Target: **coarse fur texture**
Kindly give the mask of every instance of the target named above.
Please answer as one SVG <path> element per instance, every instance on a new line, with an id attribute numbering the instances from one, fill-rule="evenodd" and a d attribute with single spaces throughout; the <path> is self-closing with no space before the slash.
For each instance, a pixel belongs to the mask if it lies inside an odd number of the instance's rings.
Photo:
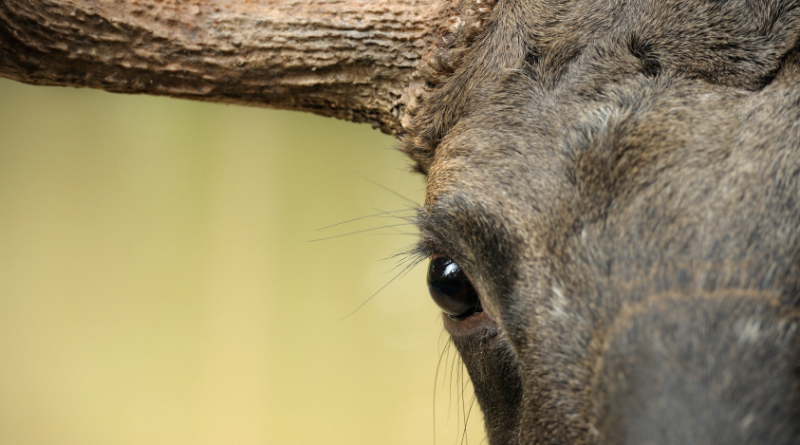
<path id="1" fill-rule="evenodd" d="M 799 1 L 741 0 L 498 0 L 452 77 L 434 88 L 413 121 L 404 148 L 428 179 L 426 203 L 419 215 L 421 253 L 452 258 L 467 273 L 486 311 L 460 320 L 443 318 L 472 378 L 492 444 L 800 444 L 800 183 L 800 53 L 797 48 L 800 19 Z"/>

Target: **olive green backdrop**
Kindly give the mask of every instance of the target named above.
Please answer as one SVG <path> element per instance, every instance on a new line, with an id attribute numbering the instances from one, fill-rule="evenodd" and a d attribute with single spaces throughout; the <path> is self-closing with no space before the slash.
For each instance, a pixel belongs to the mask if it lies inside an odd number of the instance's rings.
<path id="1" fill-rule="evenodd" d="M 466 440 L 461 435 L 472 397 L 443 335 L 438 311 L 430 301 L 425 286 L 425 262 L 393 282 L 352 315 L 341 320 L 395 276 L 398 259 L 382 260 L 414 243 L 414 228 L 402 225 L 314 242 L 308 240 L 406 222 L 379 215 L 321 230 L 317 229 L 375 212 L 405 210 L 411 205 L 393 191 L 419 203 L 423 200 L 424 178 L 409 173 L 409 162 L 394 149 L 396 141 L 368 127 L 297 113 L 62 88 L 32 87 L 0 79 L 0 444 L 106 445 L 125 444 L 432 444 L 479 443 L 484 441 L 479 410 L 473 408 Z"/>

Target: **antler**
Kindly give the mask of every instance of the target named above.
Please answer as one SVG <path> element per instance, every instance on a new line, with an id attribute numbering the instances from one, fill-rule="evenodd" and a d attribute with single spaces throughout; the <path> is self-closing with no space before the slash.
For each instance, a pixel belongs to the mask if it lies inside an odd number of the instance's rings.
<path id="1" fill-rule="evenodd" d="M 402 135 L 408 99 L 407 89 L 441 24 L 447 0 L 315 0 L 293 1 L 267 0 L 1 0 L 0 5 L 0 76 L 32 84 L 92 87 L 115 92 L 155 94 L 217 102 L 235 103 L 305 111 L 360 122 L 369 122 L 390 134 Z"/>

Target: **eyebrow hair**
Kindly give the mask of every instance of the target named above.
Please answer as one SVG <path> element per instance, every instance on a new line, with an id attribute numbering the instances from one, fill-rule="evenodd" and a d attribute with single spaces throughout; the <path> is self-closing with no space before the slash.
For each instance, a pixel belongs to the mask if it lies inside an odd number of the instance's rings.
<path id="1" fill-rule="evenodd" d="M 415 253 L 429 257 L 440 255 L 447 255 L 447 250 L 443 244 L 442 238 L 436 229 L 437 226 L 436 221 L 438 219 L 432 216 L 432 206 L 422 206 L 417 209 L 417 214 L 414 219 L 414 223 L 417 227 L 420 233 L 419 239 L 414 245 L 413 250 Z"/>
<path id="2" fill-rule="evenodd" d="M 516 269 L 516 261 L 524 241 L 516 234 L 509 230 L 508 226 L 498 214 L 481 202 L 470 198 L 462 192 L 459 191 L 439 197 L 434 204 L 419 208 L 415 222 L 421 233 L 420 239 L 414 249 L 417 254 L 428 256 L 447 256 L 466 266 L 472 263 L 481 263 L 486 270 L 502 269 L 501 275 L 507 275 L 511 271 Z"/>

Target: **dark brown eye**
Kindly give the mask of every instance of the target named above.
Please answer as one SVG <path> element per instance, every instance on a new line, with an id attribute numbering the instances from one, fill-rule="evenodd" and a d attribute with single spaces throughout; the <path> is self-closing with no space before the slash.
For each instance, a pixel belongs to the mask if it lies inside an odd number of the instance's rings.
<path id="1" fill-rule="evenodd" d="M 429 291 L 434 301 L 446 314 L 455 319 L 462 319 L 482 311 L 482 309 L 478 295 L 474 288 L 460 267 L 449 258 L 436 258 L 430 261 L 427 280 Z"/>

